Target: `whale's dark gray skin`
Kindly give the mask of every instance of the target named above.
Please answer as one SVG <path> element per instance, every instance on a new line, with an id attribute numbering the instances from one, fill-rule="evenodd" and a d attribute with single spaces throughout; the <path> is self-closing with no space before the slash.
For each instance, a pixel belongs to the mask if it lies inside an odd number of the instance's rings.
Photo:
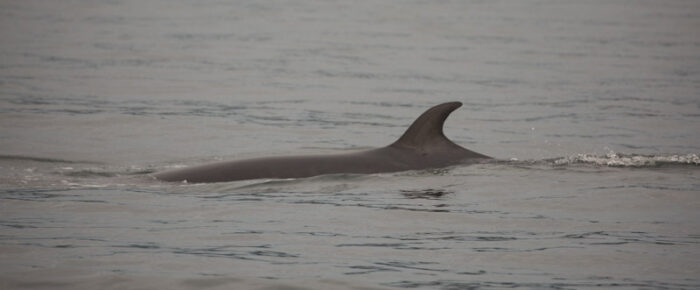
<path id="1" fill-rule="evenodd" d="M 300 178 L 328 174 L 348 173 L 363 174 L 412 170 L 431 168 L 439 168 L 462 163 L 467 160 L 490 159 L 490 157 L 468 150 L 450 141 L 443 133 L 443 124 L 450 113 L 461 106 L 461 102 L 451 102 L 438 105 L 429 109 L 416 119 L 403 135 L 394 143 L 386 147 L 351 153 L 331 155 L 314 155 L 258 158 L 214 163 L 158 173 L 154 175 L 157 179 L 165 181 L 185 181 L 189 183 L 220 182 L 266 178 Z"/>

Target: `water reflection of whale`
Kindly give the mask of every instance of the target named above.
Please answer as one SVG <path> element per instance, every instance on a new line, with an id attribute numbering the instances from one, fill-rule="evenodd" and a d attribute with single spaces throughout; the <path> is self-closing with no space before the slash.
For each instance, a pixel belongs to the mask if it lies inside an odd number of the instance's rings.
<path id="1" fill-rule="evenodd" d="M 326 174 L 349 173 L 363 174 L 400 171 L 444 167 L 464 162 L 468 160 L 489 159 L 489 157 L 466 149 L 450 141 L 443 133 L 443 124 L 450 113 L 461 106 L 461 102 L 451 102 L 438 105 L 431 108 L 418 117 L 402 136 L 394 143 L 386 147 L 351 153 L 331 155 L 316 155 L 271 157 L 221 162 L 162 172 L 155 174 L 155 178 L 165 181 L 186 181 L 191 183 L 212 182 L 219 182 L 265 178 L 301 178 Z"/>

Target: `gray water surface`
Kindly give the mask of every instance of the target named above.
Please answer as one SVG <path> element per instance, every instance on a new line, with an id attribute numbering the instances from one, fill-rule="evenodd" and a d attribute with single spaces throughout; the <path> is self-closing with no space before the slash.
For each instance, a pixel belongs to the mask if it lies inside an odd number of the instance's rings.
<path id="1" fill-rule="evenodd" d="M 0 1 L 0 289 L 362 289 L 375 288 L 464 289 L 543 288 L 700 289 L 700 61 L 700 1 L 653 1 L 336 1 L 28 1 Z M 164 183 L 153 180 L 148 173 L 220 160 L 291 154 L 342 153 L 390 144 L 427 108 L 449 100 L 465 103 L 449 117 L 444 131 L 455 143 L 498 159 L 492 162 L 439 169 L 367 175 L 332 175 L 290 180 L 258 180 L 198 185 Z"/>

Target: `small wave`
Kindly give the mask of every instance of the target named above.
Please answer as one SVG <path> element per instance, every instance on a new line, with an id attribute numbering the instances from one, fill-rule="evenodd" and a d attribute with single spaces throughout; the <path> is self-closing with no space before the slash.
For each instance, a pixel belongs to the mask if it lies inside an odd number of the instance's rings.
<path id="1" fill-rule="evenodd" d="M 553 160 L 554 165 L 586 164 L 590 164 L 602 166 L 619 167 L 656 167 L 664 165 L 687 165 L 696 166 L 700 165 L 700 157 L 696 154 L 674 155 L 651 155 L 619 154 L 611 151 L 604 156 L 600 156 L 591 154 L 577 154 Z"/>
<path id="2" fill-rule="evenodd" d="M 453 193 L 452 191 L 449 191 L 437 189 L 425 189 L 423 190 L 400 190 L 400 193 L 404 196 L 409 199 L 421 199 L 438 200 L 442 199 L 445 195 Z"/>
<path id="3" fill-rule="evenodd" d="M 86 169 L 87 170 L 82 170 L 62 172 L 60 174 L 67 177 L 85 178 L 104 177 L 114 177 L 119 175 L 119 173 L 117 172 L 101 171 L 96 170 Z"/>
<path id="4" fill-rule="evenodd" d="M 40 157 L 29 156 L 15 155 L 0 155 L 0 161 L 5 160 L 29 161 L 37 162 L 52 163 L 77 163 L 96 164 L 96 162 L 86 161 L 76 161 L 60 159 Z"/>
<path id="5" fill-rule="evenodd" d="M 111 167 L 106 167 L 96 168 L 92 167 L 88 168 L 82 168 L 64 167 L 59 170 L 54 172 L 56 174 L 67 177 L 80 178 L 93 178 L 108 177 L 131 176 L 139 176 L 149 174 L 156 171 L 152 168 L 144 168 L 133 166 L 127 168 Z"/>
<path id="6" fill-rule="evenodd" d="M 335 182 L 337 181 L 342 182 L 344 181 L 365 180 L 369 175 L 348 173 L 341 173 L 337 174 L 328 174 L 302 178 L 269 179 L 258 179 L 230 182 L 230 184 L 236 185 L 230 189 L 252 189 L 262 187 L 270 187 L 294 185 L 302 183 L 323 182 Z"/>

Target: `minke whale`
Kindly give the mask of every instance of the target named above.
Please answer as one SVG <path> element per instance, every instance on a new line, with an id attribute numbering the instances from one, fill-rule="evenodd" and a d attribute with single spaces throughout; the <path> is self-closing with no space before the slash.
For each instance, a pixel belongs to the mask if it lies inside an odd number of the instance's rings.
<path id="1" fill-rule="evenodd" d="M 191 183 L 222 182 L 266 178 L 302 178 L 320 175 L 345 173 L 356 174 L 365 174 L 402 171 L 445 167 L 461 163 L 492 158 L 485 155 L 471 151 L 456 144 L 447 138 L 443 132 L 443 124 L 450 113 L 463 105 L 459 102 L 449 102 L 432 107 L 417 118 L 397 141 L 385 147 L 351 153 L 322 155 L 267 157 L 213 163 L 157 173 L 153 175 L 156 179 L 164 181 L 177 181 Z"/>

